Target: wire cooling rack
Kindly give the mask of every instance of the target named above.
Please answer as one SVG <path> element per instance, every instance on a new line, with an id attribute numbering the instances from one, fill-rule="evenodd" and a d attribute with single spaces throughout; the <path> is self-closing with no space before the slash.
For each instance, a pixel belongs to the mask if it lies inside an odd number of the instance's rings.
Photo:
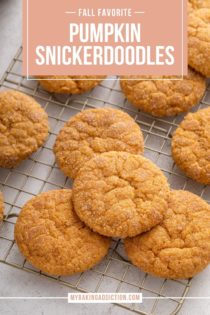
<path id="1" fill-rule="evenodd" d="M 36 81 L 28 81 L 21 75 L 22 67 L 22 49 L 20 49 L 5 73 L 0 83 L 0 90 L 13 89 L 21 91 L 34 97 L 48 113 L 51 130 L 48 140 L 42 148 L 14 170 L 0 169 L 0 188 L 3 192 L 5 201 L 5 218 L 0 227 L 0 262 L 23 270 L 47 277 L 64 285 L 70 290 L 84 292 L 143 292 L 143 304 L 118 304 L 119 307 L 123 307 L 136 313 L 148 315 L 159 314 L 164 315 L 177 314 L 183 303 L 190 287 L 192 280 L 186 280 L 182 281 L 159 279 L 144 273 L 129 263 L 123 250 L 123 243 L 119 240 L 113 240 L 112 246 L 107 256 L 99 265 L 84 273 L 68 277 L 54 277 L 42 273 L 29 264 L 19 252 L 14 241 L 14 224 L 22 206 L 32 197 L 43 191 L 54 189 L 71 187 L 71 181 L 62 174 L 56 165 L 52 149 L 56 136 L 63 125 L 69 118 L 82 110 L 90 108 L 107 107 L 118 108 L 130 114 L 141 126 L 145 141 L 145 155 L 159 166 L 168 178 L 172 188 L 189 190 L 201 196 L 209 202 L 210 196 L 210 187 L 200 185 L 185 177 L 183 173 L 177 168 L 172 159 L 170 146 L 172 133 L 183 118 L 182 114 L 175 118 L 157 119 L 147 114 L 140 112 L 128 103 L 120 89 L 118 79 L 105 81 L 88 93 L 78 96 L 71 95 L 67 96 L 50 94 L 41 89 Z M 195 111 L 199 108 L 210 106 L 210 85 L 209 85 L 201 103 L 192 110 Z M 161 298 L 171 296 L 167 299 Z"/>

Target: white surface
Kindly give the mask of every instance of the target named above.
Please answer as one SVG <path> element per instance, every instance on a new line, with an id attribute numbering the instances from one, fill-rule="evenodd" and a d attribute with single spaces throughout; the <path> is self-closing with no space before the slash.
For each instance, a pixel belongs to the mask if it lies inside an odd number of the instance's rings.
<path id="1" fill-rule="evenodd" d="M 21 301 L 6 301 L 0 300 L 0 314 L 5 315 L 36 315 L 41 314 L 45 315 L 64 314 L 68 314 L 89 315 L 94 313 L 103 315 L 108 314 L 132 315 L 132 313 L 121 308 L 111 305 L 70 305 L 65 301 L 39 301 L 35 300 L 31 301 L 27 300 Z M 0 296 L 66 296 L 70 289 L 57 282 L 52 281 L 45 277 L 23 271 L 0 263 Z M 21 42 L 21 0 L 0 0 L 0 76 L 4 72 L 15 53 Z M 188 296 L 210 296 L 210 267 L 193 280 L 193 283 Z M 179 314 L 182 315 L 210 315 L 210 300 L 191 300 L 185 302 L 183 307 Z M 4 224 L 1 234 L 7 235 L 7 238 L 13 239 L 13 224 Z M 39 189 L 39 182 L 35 181 L 26 184 L 29 194 L 36 193 L 37 186 Z M 20 185 L 20 182 L 24 180 L 23 176 L 13 177 L 10 175 L 8 185 Z M 50 178 L 51 182 L 60 180 L 61 186 L 64 180 L 61 174 L 52 174 Z M 7 194 L 10 202 L 15 198 L 15 189 L 10 189 Z M 115 266 L 111 265 L 111 271 L 117 276 L 120 270 L 119 264 Z M 115 284 L 111 281 L 104 283 L 103 290 L 108 290 Z M 159 161 L 161 167 L 170 168 L 170 160 L 165 159 L 164 163 Z M 195 187 L 188 181 L 188 190 L 199 190 L 201 186 Z M 15 253 L 15 261 L 21 264 L 23 260 L 21 256 Z M 53 110 L 56 118 L 59 113 L 56 112 L 57 108 L 52 103 L 51 110 L 51 114 Z M 45 175 L 43 171 L 39 174 L 39 169 L 37 168 L 34 172 L 44 179 Z M 0 254 L 1 255 L 3 248 L 11 245 L 4 242 L 0 246 L 1 247 Z M 152 278 L 153 286 L 158 286 L 160 281 Z M 156 155 L 146 152 L 152 159 L 156 160 Z M 89 272 L 89 282 L 94 283 L 94 279 Z M 167 300 L 161 304 L 163 308 L 167 308 Z M 19 198 L 17 206 L 21 206 L 23 200 Z M 26 194 L 22 196 L 24 200 L 31 196 Z M 51 147 L 52 141 L 49 140 L 47 146 Z M 30 167 L 29 163 L 25 162 L 25 168 Z M 13 211 L 19 211 L 18 207 L 13 207 Z M 209 200 L 209 189 L 206 194 Z M 160 144 L 156 141 L 157 149 Z M 162 315 L 161 308 L 158 314 Z M 52 185 L 45 188 L 51 189 Z M 84 278 L 83 285 L 87 282 Z M 53 158 L 49 154 L 48 159 Z M 46 166 L 46 174 L 49 171 Z M 53 123 L 53 116 L 50 121 Z M 96 96 L 98 90 L 94 92 Z M 12 255 L 9 260 L 13 260 Z M 175 292 L 178 297 L 179 292 Z M 176 186 L 179 187 L 178 181 Z M 148 144 L 151 139 L 149 137 Z M 145 309 L 147 303 L 145 301 Z"/>
<path id="2" fill-rule="evenodd" d="M 21 44 L 22 25 L 21 20 L 22 22 L 22 14 L 21 10 L 22 0 L 0 0 L 0 79 L 14 55 L 17 50 Z"/>
<path id="3" fill-rule="evenodd" d="M 188 296 L 197 297 L 209 297 L 209 299 L 207 300 L 191 300 L 186 301 L 183 307 L 179 313 L 179 315 L 209 315 L 210 313 L 210 265 L 209 267 L 193 279 L 193 282 L 189 292 Z"/>
<path id="4" fill-rule="evenodd" d="M 126 310 L 112 305 L 77 305 L 69 304 L 64 300 L 48 301 L 50 300 L 35 300 L 9 301 L 0 301 L 0 313 L 3 315 L 48 315 L 60 314 L 64 315 L 68 314 L 87 315 L 92 314 L 109 315 L 132 315 L 132 312 Z M 71 292 L 69 289 L 59 284 L 40 276 L 35 275 L 0 264 L 0 290 L 1 296 L 67 296 L 67 292 Z M 193 300 L 189 301 L 186 301 L 182 309 L 179 313 L 179 315 L 209 315 L 210 305 L 210 300 L 199 301 L 197 300 Z M 210 272 L 210 268 L 204 271 L 204 272 L 194 279 L 193 285 L 190 291 L 190 296 L 210 296 L 210 287 L 209 282 Z"/>

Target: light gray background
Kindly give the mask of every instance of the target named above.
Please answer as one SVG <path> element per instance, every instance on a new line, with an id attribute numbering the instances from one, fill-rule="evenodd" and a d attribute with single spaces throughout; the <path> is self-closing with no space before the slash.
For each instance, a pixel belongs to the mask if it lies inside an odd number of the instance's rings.
<path id="1" fill-rule="evenodd" d="M 21 0 L 0 0 L 0 76 L 1 78 L 4 71 L 5 71 L 11 59 L 13 58 L 16 51 L 21 44 L 22 18 L 22 12 L 21 14 L 22 5 Z"/>
<path id="2" fill-rule="evenodd" d="M 41 314 L 46 315 L 63 314 L 61 315 L 70 314 L 87 315 L 95 313 L 103 315 L 110 314 L 131 315 L 132 313 L 121 308 L 110 305 L 69 305 L 64 301 L 31 301 L 26 300 L 20 301 L 9 301 L 0 300 L 0 314 L 5 315 L 36 315 Z M 46 278 L 28 273 L 8 266 L 0 263 L 0 296 L 66 296 L 69 289 L 56 282 L 52 282 Z M 18 48 L 21 44 L 21 0 L 0 0 L 0 77 L 1 77 Z M 210 296 L 210 267 L 194 279 L 194 280 L 188 296 Z M 194 300 L 186 301 L 179 315 L 210 315 L 210 299 L 207 300 Z"/>

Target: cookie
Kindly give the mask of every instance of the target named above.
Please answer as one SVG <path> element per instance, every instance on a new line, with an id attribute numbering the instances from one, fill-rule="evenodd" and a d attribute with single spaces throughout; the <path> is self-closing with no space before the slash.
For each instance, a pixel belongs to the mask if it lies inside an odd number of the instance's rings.
<path id="1" fill-rule="evenodd" d="M 17 91 L 11 91 L 0 92 L 0 167 L 11 168 L 16 166 L 23 160 L 27 158 L 40 147 L 43 145 L 48 135 L 48 117 L 46 113 L 36 101 L 30 97 Z"/>
<path id="2" fill-rule="evenodd" d="M 105 236 L 118 237 L 124 238 L 130 236 L 134 236 L 150 229 L 162 221 L 163 214 L 167 207 L 167 199 L 169 191 L 169 187 L 166 179 L 162 172 L 150 161 L 141 156 L 125 152 L 109 152 L 97 156 L 90 160 L 80 170 L 73 186 L 73 199 L 75 210 L 79 217 L 83 221 L 93 230 Z"/>
<path id="3" fill-rule="evenodd" d="M 101 109 L 92 109 L 81 112 L 68 121 L 58 135 L 54 148 L 57 163 L 66 176 L 73 178 L 75 177 L 79 169 L 89 160 L 97 154 L 110 151 L 125 151 L 137 154 L 143 152 L 143 137 L 139 125 L 127 114 L 120 110 L 100 108 Z"/>
<path id="4" fill-rule="evenodd" d="M 41 77 L 46 80 L 39 80 L 40 86 L 46 90 L 46 91 L 51 92 L 65 94 L 79 94 L 84 93 L 92 89 L 96 86 L 107 77 L 105 76 L 92 76 L 83 75 L 79 76 L 49 76 Z M 88 80 L 83 80 L 86 79 Z"/>
<path id="5" fill-rule="evenodd" d="M 195 113 L 189 113 L 181 123 L 173 135 L 172 142 L 172 155 L 177 165 L 185 172 L 187 176 L 202 184 L 210 184 L 210 107 L 199 111 Z"/>
<path id="6" fill-rule="evenodd" d="M 154 116 L 160 117 L 177 115 L 188 110 L 199 102 L 203 95 L 206 87 L 205 80 L 203 77 L 191 69 L 189 69 L 188 76 L 184 76 L 184 80 L 146 80 L 147 79 L 156 78 L 153 76 L 121 76 L 121 87 L 127 99 L 135 106 L 141 110 Z M 168 76 L 162 76 L 163 79 L 170 79 L 176 77 Z M 137 80 L 128 80 L 128 79 L 137 78 Z M 145 78 L 145 80 L 138 80 L 139 79 Z"/>
<path id="7" fill-rule="evenodd" d="M 205 76 L 210 78 L 210 8 L 202 8 L 204 9 L 193 10 L 189 13 L 188 32 L 188 62 L 190 66 Z"/>
<path id="8" fill-rule="evenodd" d="M 0 191 L 0 223 L 3 219 L 4 215 L 4 206 L 3 195 Z"/>
<path id="9" fill-rule="evenodd" d="M 15 239 L 19 248 L 22 253 L 30 263 L 44 272 L 54 275 L 70 275 L 78 272 L 82 272 L 92 267 L 96 264 L 107 254 L 110 244 L 110 240 L 93 232 L 81 222 L 73 210 L 72 199 L 72 190 L 56 190 L 43 193 L 31 199 L 23 208 L 18 218 L 15 228 Z"/>
<path id="10" fill-rule="evenodd" d="M 125 240 L 125 249 L 131 262 L 145 272 L 160 277 L 174 279 L 180 279 L 191 278 L 206 267 L 210 262 L 210 206 L 198 196 L 186 191 L 172 191 L 169 198 L 168 210 L 165 213 L 164 221 L 148 232 L 133 238 L 129 238 Z"/>
<path id="11" fill-rule="evenodd" d="M 187 12 L 188 14 L 192 12 L 194 9 L 194 8 L 191 1 L 188 0 L 187 7 Z"/>
<path id="12" fill-rule="evenodd" d="M 191 5 L 193 9 L 208 8 L 210 8 L 210 0 L 188 0 L 189 4 Z"/>

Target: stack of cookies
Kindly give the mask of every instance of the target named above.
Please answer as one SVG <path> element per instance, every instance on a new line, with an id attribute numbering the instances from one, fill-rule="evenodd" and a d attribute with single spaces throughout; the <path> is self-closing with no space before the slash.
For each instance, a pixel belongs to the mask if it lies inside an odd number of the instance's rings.
<path id="1" fill-rule="evenodd" d="M 172 116 L 188 111 L 194 106 L 198 104 L 205 91 L 205 78 L 210 76 L 210 0 L 188 0 L 188 65 L 189 63 L 188 75 L 184 76 L 184 79 L 179 80 L 179 77 L 171 76 L 163 76 L 157 81 L 155 76 L 121 76 L 121 87 L 128 100 L 135 106 L 145 112 L 153 115 L 157 117 Z"/>
<path id="2" fill-rule="evenodd" d="M 144 149 L 142 132 L 140 128 L 130 116 L 119 110 L 102 108 L 86 110 L 71 118 L 64 126 L 57 137 L 54 147 L 57 164 L 66 175 L 74 179 L 73 190 L 60 190 L 43 193 L 31 199 L 23 208 L 18 218 L 15 228 L 15 239 L 21 251 L 28 261 L 45 272 L 57 275 L 68 275 L 89 269 L 101 260 L 108 251 L 112 237 L 125 239 L 125 249 L 131 262 L 144 271 L 160 277 L 171 278 L 190 278 L 205 268 L 210 262 L 210 206 L 199 197 L 187 191 L 171 191 L 166 178 L 159 168 L 150 161 L 141 155 Z"/>
<path id="3" fill-rule="evenodd" d="M 210 77 L 210 0 L 188 0 L 188 60 L 189 66 L 188 75 L 181 80 L 173 76 L 162 76 L 162 80 L 154 80 L 158 77 L 152 76 L 121 76 L 121 88 L 128 100 L 136 107 L 145 112 L 157 117 L 164 117 L 177 115 L 188 111 L 194 106 L 198 104 L 204 94 L 206 86 L 206 78 Z M 188 114 L 175 133 L 172 140 L 172 155 L 175 161 L 182 171 L 189 177 L 202 184 L 210 184 L 210 109 L 208 108 L 193 114 Z"/>
<path id="4" fill-rule="evenodd" d="M 103 108 L 83 111 L 69 120 L 62 129 L 57 137 L 54 148 L 57 164 L 64 174 L 74 180 L 73 189 L 50 191 L 38 195 L 25 204 L 18 218 L 15 228 L 15 239 L 20 250 L 29 262 L 44 272 L 55 275 L 69 275 L 89 269 L 99 262 L 108 252 L 112 238 L 124 238 L 125 250 L 131 262 L 145 272 L 161 277 L 175 279 L 191 277 L 204 269 L 210 262 L 210 206 L 198 196 L 186 191 L 171 190 L 165 176 L 157 166 L 143 156 L 144 144 L 141 129 L 129 115 L 119 110 Z M 121 77 L 121 86 L 125 95 L 132 104 L 143 111 L 158 117 L 171 116 L 186 112 L 199 103 L 205 91 L 205 77 L 210 77 L 210 0 L 189 0 L 189 25 L 188 29 L 189 45 L 189 71 L 183 80 L 171 80 L 175 77 L 163 76 L 163 80 L 156 81 L 154 76 L 126 76 Z M 0 92 L 0 167 L 13 168 L 43 145 L 48 135 L 49 128 L 47 114 L 33 99 L 19 92 L 13 91 Z M 210 108 L 187 115 L 174 134 L 172 141 L 172 154 L 177 165 L 191 178 L 203 184 L 210 184 Z M 105 76 L 49 76 L 40 78 L 40 85 L 49 92 L 72 94 L 85 93 L 99 84 Z M 0 192 L 0 221 L 3 217 L 3 198 Z"/>

